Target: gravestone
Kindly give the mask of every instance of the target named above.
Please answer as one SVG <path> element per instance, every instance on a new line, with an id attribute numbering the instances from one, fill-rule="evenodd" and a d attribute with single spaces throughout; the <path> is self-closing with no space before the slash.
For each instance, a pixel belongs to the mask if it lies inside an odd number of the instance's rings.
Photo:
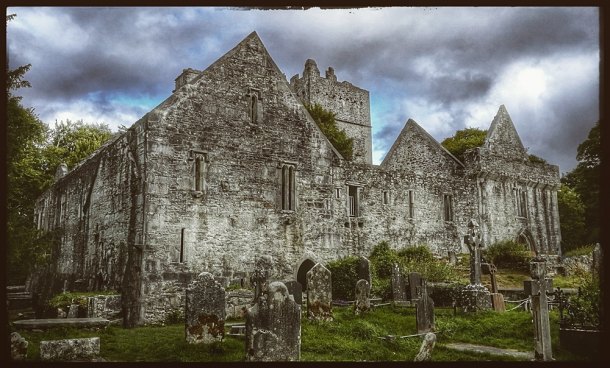
<path id="1" fill-rule="evenodd" d="M 474 312 L 492 308 L 491 296 L 490 292 L 481 283 L 481 252 L 482 244 L 479 226 L 475 220 L 471 219 L 468 224 L 469 232 L 464 238 L 464 243 L 467 245 L 470 252 L 470 284 L 463 288 L 460 292 L 459 302 L 463 311 L 468 312 Z"/>
<path id="2" fill-rule="evenodd" d="M 408 274 L 409 292 L 408 298 L 414 303 L 418 298 L 418 293 L 417 289 L 421 284 L 421 275 L 416 272 L 412 272 Z"/>
<path id="3" fill-rule="evenodd" d="M 286 287 L 282 282 L 276 281 L 269 284 L 261 293 L 256 304 L 247 310 L 246 317 L 246 333 L 245 344 L 247 361 L 298 361 L 300 357 L 301 333 L 301 307 L 291 298 Z"/>
<path id="4" fill-rule="evenodd" d="M 358 315 L 370 309 L 370 285 L 368 281 L 361 278 L 356 284 L 355 291 L 355 296 L 354 311 L 356 315 Z"/>
<path id="5" fill-rule="evenodd" d="M 552 292 L 552 279 L 546 277 L 546 263 L 542 260 L 534 260 L 530 264 L 530 272 L 532 280 L 524 281 L 524 289 L 527 295 L 529 295 L 531 300 L 531 308 L 533 316 L 534 326 L 535 349 L 534 354 L 536 360 L 548 361 L 553 360 L 552 353 L 549 316 L 548 309 L 548 305 L 547 292 Z"/>
<path id="6" fill-rule="evenodd" d="M 100 337 L 93 337 L 91 338 L 84 338 L 57 340 L 45 341 L 40 341 L 40 360 L 46 360 L 70 361 L 77 360 L 91 360 L 99 357 L 100 349 Z"/>
<path id="7" fill-rule="evenodd" d="M 457 265 L 458 261 L 457 256 L 455 251 L 451 250 L 449 251 L 448 252 L 448 261 L 450 265 L 455 266 Z"/>
<path id="8" fill-rule="evenodd" d="M 425 333 L 433 331 L 435 326 L 434 303 L 431 297 L 428 296 L 426 280 L 421 278 L 420 286 L 418 286 L 418 297 L 415 303 L 416 309 L 416 325 L 418 334 Z"/>
<path id="9" fill-rule="evenodd" d="M 20 334 L 16 332 L 12 332 L 10 336 L 11 348 L 11 356 L 12 360 L 16 361 L 25 360 L 27 356 L 27 351 L 28 343 Z"/>
<path id="10" fill-rule="evenodd" d="M 481 266 L 482 273 L 490 275 L 492 291 L 490 295 L 492 308 L 496 311 L 500 312 L 504 312 L 506 310 L 505 307 L 504 299 L 502 294 L 498 292 L 498 288 L 496 279 L 495 275 L 497 271 L 496 266 L 492 263 L 482 263 Z"/>
<path id="11" fill-rule="evenodd" d="M 294 299 L 297 304 L 302 305 L 302 286 L 298 281 L 292 280 L 288 281 L 284 282 L 284 283 L 288 290 L 289 294 L 293 296 Z"/>
<path id="12" fill-rule="evenodd" d="M 307 281 L 307 310 L 308 318 L 314 320 L 329 321 L 333 321 L 332 312 L 332 292 L 331 271 L 318 262 L 306 273 Z"/>
<path id="13" fill-rule="evenodd" d="M 436 336 L 433 332 L 428 332 L 425 336 L 423 340 L 418 353 L 414 359 L 414 362 L 429 361 L 431 360 L 431 355 L 436 342 Z"/>
<path id="14" fill-rule="evenodd" d="M 371 286 L 372 278 L 371 280 L 370 262 L 366 257 L 360 256 L 359 258 L 358 267 L 357 271 L 358 279 L 362 279 L 366 280 Z"/>
<path id="15" fill-rule="evenodd" d="M 185 317 L 185 321 L 186 341 L 191 344 L 203 343 L 205 344 L 223 340 L 224 335 L 224 324 L 226 312 L 225 297 L 225 291 L 221 284 L 217 282 L 212 274 L 206 272 L 202 272 L 189 284 L 186 290 Z"/>
<path id="16" fill-rule="evenodd" d="M 599 243 L 596 243 L 596 244 L 593 250 L 592 255 L 591 271 L 594 276 L 600 276 L 600 270 L 602 259 L 602 255 L 601 248 Z"/>
<path id="17" fill-rule="evenodd" d="M 67 314 L 66 311 L 65 311 L 61 308 L 57 308 L 57 318 L 67 318 Z"/>
<path id="18" fill-rule="evenodd" d="M 392 271 L 392 276 L 391 280 L 393 301 L 396 303 L 404 303 L 408 300 L 407 295 L 405 283 L 404 279 L 399 268 L 398 264 L 394 264 Z"/>
<path id="19" fill-rule="evenodd" d="M 254 298 L 253 303 L 256 303 L 259 297 L 267 287 L 268 282 L 271 276 L 273 268 L 273 258 L 267 255 L 263 255 L 265 256 L 258 257 L 255 262 L 255 268 L 254 272 L 250 275 L 250 282 L 254 287 Z"/>

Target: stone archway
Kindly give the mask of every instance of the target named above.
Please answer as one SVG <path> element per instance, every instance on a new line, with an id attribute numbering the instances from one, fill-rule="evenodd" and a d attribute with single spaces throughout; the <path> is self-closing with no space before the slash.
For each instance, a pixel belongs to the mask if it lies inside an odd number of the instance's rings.
<path id="1" fill-rule="evenodd" d="M 521 231 L 517 237 L 516 241 L 520 243 L 524 244 L 532 251 L 533 251 L 537 256 L 539 252 L 534 241 L 533 242 L 533 238 L 529 229 L 525 229 Z"/>
<path id="2" fill-rule="evenodd" d="M 308 259 L 303 260 L 300 265 L 297 272 L 296 279 L 301 285 L 302 286 L 302 290 L 304 293 L 307 289 L 307 276 L 306 278 L 307 273 L 316 263 L 312 260 L 310 258 L 306 258 Z"/>

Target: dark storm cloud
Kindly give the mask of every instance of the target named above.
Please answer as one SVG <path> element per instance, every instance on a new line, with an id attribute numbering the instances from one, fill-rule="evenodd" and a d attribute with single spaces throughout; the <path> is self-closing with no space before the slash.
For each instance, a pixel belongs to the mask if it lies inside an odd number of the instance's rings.
<path id="1" fill-rule="evenodd" d="M 48 116 L 86 98 L 105 112 L 120 109 L 132 110 L 139 114 L 147 111 L 144 106 L 117 105 L 117 99 L 141 98 L 153 101 L 151 108 L 171 93 L 174 79 L 185 67 L 204 69 L 252 31 L 256 30 L 287 78 L 302 72 L 305 59 L 314 58 L 322 74 L 332 65 L 339 80 L 346 80 L 371 92 L 375 150 L 389 149 L 407 118 L 413 118 L 440 141 L 473 119 L 473 106 L 489 100 L 500 80 L 510 66 L 524 60 L 534 63 L 567 55 L 589 54 L 598 48 L 598 11 L 594 8 L 448 8 L 428 9 L 412 8 L 287 11 L 233 11 L 229 9 L 187 8 L 17 8 L 18 17 L 46 17 L 41 32 L 58 34 L 38 34 L 34 19 L 18 31 L 9 30 L 8 41 L 11 66 L 33 63 L 28 79 L 35 88 L 23 91 L 24 99 Z M 570 119 L 596 119 L 598 99 L 590 93 L 573 94 L 563 90 L 552 90 L 547 98 L 555 110 L 552 126 L 540 117 L 533 132 L 520 128 L 520 135 L 537 137 L 530 148 L 552 160 L 554 141 L 566 146 L 565 152 L 575 152 L 576 137 L 587 136 Z M 49 26 L 54 18 L 70 33 L 62 34 L 62 28 Z M 551 130 L 547 135 L 539 134 L 540 127 Z M 493 110 L 506 101 L 493 101 Z M 490 124 L 493 114 L 482 123 Z"/>

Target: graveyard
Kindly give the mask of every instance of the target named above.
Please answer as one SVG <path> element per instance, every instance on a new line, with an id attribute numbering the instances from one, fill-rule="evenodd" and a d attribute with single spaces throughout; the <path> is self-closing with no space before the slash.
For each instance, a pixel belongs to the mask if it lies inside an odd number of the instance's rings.
<path id="1" fill-rule="evenodd" d="M 266 256 L 258 258 L 249 286 L 226 288 L 210 273 L 203 272 L 188 285 L 184 310 L 171 314 L 163 324 L 124 328 L 116 306 L 119 295 L 82 296 L 89 302 L 78 302 L 78 294 L 66 292 L 53 299 L 58 318 L 44 319 L 28 318 L 26 308 L 9 308 L 9 313 L 13 358 L 28 361 L 180 362 L 243 361 L 590 361 L 597 360 L 596 339 L 578 337 L 574 331 L 592 332 L 581 326 L 600 324 L 584 313 L 583 302 L 595 300 L 595 274 L 600 260 L 591 253 L 592 264 L 563 262 L 569 270 L 554 270 L 548 262 L 530 256 L 514 263 L 497 261 L 498 266 L 476 254 L 476 235 L 467 242 L 472 245 L 471 253 L 445 259 L 434 258 L 421 247 L 396 252 L 383 243 L 375 248 L 369 257 L 348 257 L 326 265 L 316 264 L 308 271 L 306 291 L 298 282 L 273 280 L 273 258 Z M 80 312 L 86 303 L 87 315 Z"/>

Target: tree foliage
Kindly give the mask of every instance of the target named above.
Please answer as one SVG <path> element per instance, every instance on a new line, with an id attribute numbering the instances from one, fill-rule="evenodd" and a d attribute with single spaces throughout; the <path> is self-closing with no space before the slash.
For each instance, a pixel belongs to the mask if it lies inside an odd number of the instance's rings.
<path id="1" fill-rule="evenodd" d="M 590 131 L 587 138 L 578 146 L 576 158 L 579 162 L 575 169 L 568 173 L 561 179 L 562 183 L 574 190 L 581 199 L 584 205 L 585 227 L 587 236 L 582 240 L 580 245 L 599 242 L 599 218 L 601 214 L 599 205 L 600 187 L 601 142 L 600 139 L 600 126 L 598 121 Z M 558 202 L 561 207 L 560 199 L 558 197 Z"/>
<path id="2" fill-rule="evenodd" d="M 351 160 L 353 156 L 353 139 L 348 137 L 344 130 L 338 128 L 335 119 L 337 114 L 325 109 L 317 103 L 312 106 L 310 105 L 305 105 L 309 113 L 328 139 L 344 158 L 348 160 Z"/>
<path id="3" fill-rule="evenodd" d="M 487 131 L 476 128 L 465 128 L 456 132 L 454 136 L 444 139 L 440 144 L 457 158 L 462 161 L 464 160 L 464 152 L 469 149 L 479 147 L 483 145 L 486 137 Z"/>
<path id="4" fill-rule="evenodd" d="M 562 238 L 562 254 L 584 245 L 583 241 L 587 238 L 585 220 L 585 207 L 578 193 L 569 186 L 562 184 L 560 189 L 557 193 L 557 199 L 560 218 L 560 226 Z"/>
<path id="5" fill-rule="evenodd" d="M 35 228 L 34 209 L 35 201 L 52 182 L 58 163 L 65 162 L 72 166 L 86 157 L 110 137 L 111 133 L 107 126 L 100 124 L 87 125 L 81 122 L 74 123 L 68 122 L 58 124 L 55 129 L 49 129 L 36 115 L 33 108 L 23 107 L 20 96 L 13 95 L 18 88 L 31 87 L 29 82 L 23 78 L 30 68 L 30 64 L 7 70 L 7 113 L 6 117 L 7 131 L 6 149 L 7 153 L 7 231 L 8 235 L 7 274 L 9 283 L 16 282 L 23 282 L 31 268 L 46 262 L 52 245 L 56 238 L 56 233 L 45 234 Z M 7 16 L 7 22 L 14 18 L 14 13 Z"/>

